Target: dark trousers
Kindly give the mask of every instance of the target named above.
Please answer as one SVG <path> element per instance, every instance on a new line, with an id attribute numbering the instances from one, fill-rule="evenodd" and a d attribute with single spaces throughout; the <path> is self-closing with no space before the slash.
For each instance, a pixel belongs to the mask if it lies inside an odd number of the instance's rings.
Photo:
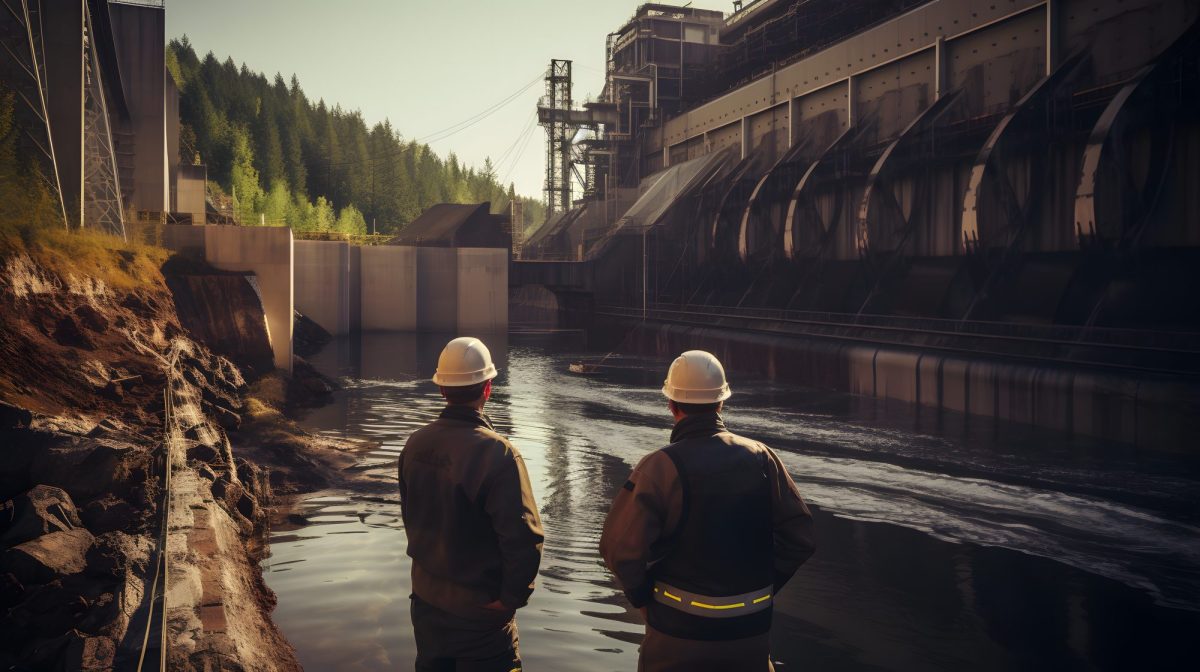
<path id="1" fill-rule="evenodd" d="M 521 672 L 521 661 L 519 656 L 517 627 L 515 617 L 485 621 L 470 620 L 445 612 L 413 595 L 411 599 L 411 616 L 417 649 L 415 671 L 420 672 Z"/>
<path id="2" fill-rule="evenodd" d="M 638 668 L 639 672 L 766 672 L 775 670 L 769 656 L 769 633 L 739 640 L 709 641 L 683 639 L 664 634 L 648 626 L 641 646 Z"/>

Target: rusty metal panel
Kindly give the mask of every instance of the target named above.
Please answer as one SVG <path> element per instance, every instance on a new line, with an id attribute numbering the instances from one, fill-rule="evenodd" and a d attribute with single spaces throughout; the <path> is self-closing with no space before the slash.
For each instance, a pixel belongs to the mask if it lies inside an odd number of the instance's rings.
<path id="1" fill-rule="evenodd" d="M 946 42 L 947 56 L 946 70 L 950 88 L 960 88 L 964 91 L 969 109 L 976 114 L 1013 105 L 1032 88 L 1044 76 L 1046 59 L 1045 11 L 1033 11 L 1012 18 L 981 31 Z"/>
<path id="2" fill-rule="evenodd" d="M 664 142 L 673 145 L 689 137 L 771 105 L 790 96 L 800 96 L 914 53 L 933 49 L 938 37 L 951 39 L 978 29 L 988 29 L 1002 19 L 1041 7 L 1046 0 L 1012 0 L 992 3 L 964 2 L 960 0 L 935 0 L 779 70 L 772 76 L 765 77 L 672 119 L 664 125 Z M 652 142 L 646 149 L 662 148 Z"/>

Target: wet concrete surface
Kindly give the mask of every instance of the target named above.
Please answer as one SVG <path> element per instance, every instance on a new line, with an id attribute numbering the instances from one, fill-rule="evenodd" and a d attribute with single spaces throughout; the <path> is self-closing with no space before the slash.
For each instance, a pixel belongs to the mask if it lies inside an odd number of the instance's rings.
<path id="1" fill-rule="evenodd" d="M 727 421 L 732 430 L 764 441 L 778 451 L 817 515 L 818 552 L 778 597 L 772 643 L 779 669 L 865 670 L 1054 669 L 1171 669 L 1196 659 L 1200 624 L 1200 469 L 1194 459 L 1069 438 L 1057 433 L 968 421 L 956 416 L 734 375 Z M 597 376 L 570 375 L 566 365 L 586 353 L 581 342 L 501 335 L 485 338 L 502 369 L 488 413 L 524 454 L 548 536 L 538 589 L 519 617 L 523 657 L 529 670 L 634 670 L 642 623 L 620 594 L 596 553 L 600 529 L 612 495 L 641 456 L 666 443 L 671 425 L 659 389 L 667 361 L 612 358 Z M 410 669 L 415 654 L 408 614 L 409 566 L 397 497 L 372 490 L 319 492 L 276 520 L 264 576 L 280 600 L 274 616 L 308 670 Z M 443 404 L 428 379 L 445 336 L 366 335 L 336 340 L 310 360 L 323 372 L 340 377 L 345 387 L 330 405 L 310 412 L 301 424 L 329 436 L 364 436 L 382 443 L 359 467 L 369 478 L 394 483 L 396 459 L 409 433 L 435 417 Z"/>

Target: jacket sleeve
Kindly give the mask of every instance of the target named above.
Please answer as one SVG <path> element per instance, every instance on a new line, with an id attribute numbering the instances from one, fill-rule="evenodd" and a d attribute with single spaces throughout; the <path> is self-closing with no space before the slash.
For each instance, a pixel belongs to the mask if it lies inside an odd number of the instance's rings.
<path id="1" fill-rule="evenodd" d="M 658 542 L 673 531 L 678 522 L 682 507 L 682 492 L 674 464 L 666 454 L 657 451 L 647 456 L 639 463 L 615 498 L 605 522 L 600 544 L 600 553 L 634 607 L 640 608 L 651 600 L 653 583 L 648 569 L 655 558 Z"/>
<path id="2" fill-rule="evenodd" d="M 544 532 L 525 466 L 521 457 L 511 446 L 504 445 L 504 453 L 493 471 L 486 497 L 485 507 L 498 538 L 503 570 L 499 600 L 507 608 L 515 610 L 526 605 L 533 590 L 542 555 Z"/>
<path id="3" fill-rule="evenodd" d="M 767 447 L 769 458 L 766 465 L 771 489 L 772 511 L 774 537 L 774 570 L 776 591 L 783 587 L 799 568 L 816 551 L 813 519 L 793 480 L 775 453 Z"/>

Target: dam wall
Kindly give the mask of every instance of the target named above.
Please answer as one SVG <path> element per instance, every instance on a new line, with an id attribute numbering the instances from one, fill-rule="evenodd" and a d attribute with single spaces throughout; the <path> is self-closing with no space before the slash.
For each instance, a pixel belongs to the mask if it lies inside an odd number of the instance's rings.
<path id="1" fill-rule="evenodd" d="M 450 332 L 490 333 L 508 330 L 508 249 L 396 246 L 356 246 L 337 241 L 294 241 L 291 230 L 285 227 L 197 226 L 167 225 L 161 238 L 168 249 L 202 258 L 218 270 L 247 273 L 262 302 L 276 367 L 291 371 L 293 315 L 298 310 L 335 336 L 363 331 Z"/>
<path id="2" fill-rule="evenodd" d="M 731 373 L 736 394 L 736 372 L 757 374 L 776 380 L 915 406 L 916 417 L 925 412 L 963 417 L 967 421 L 1002 422 L 1048 429 L 1157 451 L 1190 452 L 1195 448 L 1194 438 L 1200 430 L 1200 387 L 1186 377 L 1127 371 L 995 359 L 923 349 L 800 336 L 787 337 L 725 327 L 689 325 L 651 319 L 644 322 L 628 318 L 608 322 L 615 339 L 628 335 L 623 349 L 666 358 L 690 349 L 705 349 L 716 355 Z"/>

